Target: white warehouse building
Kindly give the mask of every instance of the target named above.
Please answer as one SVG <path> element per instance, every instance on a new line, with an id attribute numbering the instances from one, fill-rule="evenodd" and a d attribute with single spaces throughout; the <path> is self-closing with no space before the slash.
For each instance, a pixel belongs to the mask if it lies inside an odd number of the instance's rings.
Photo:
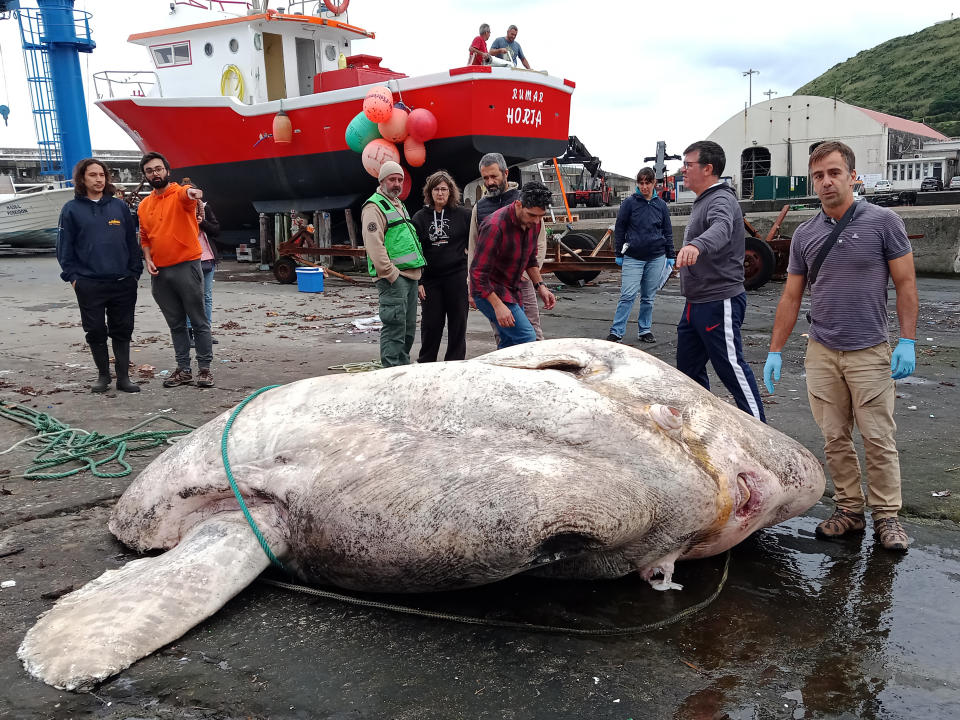
<path id="1" fill-rule="evenodd" d="M 827 140 L 839 140 L 850 146 L 856 155 L 856 170 L 869 188 L 880 178 L 892 179 L 895 189 L 918 188 L 923 177 L 938 177 L 946 184 L 957 171 L 957 153 L 947 152 L 941 156 L 924 152 L 924 144 L 947 140 L 946 136 L 924 124 L 852 105 L 831 98 L 801 95 L 777 98 L 755 104 L 736 114 L 711 133 L 709 139 L 721 145 L 726 153 L 726 167 L 722 176 L 730 177 L 741 198 L 752 198 L 754 177 L 763 175 L 806 176 L 809 153 L 819 144 Z"/>

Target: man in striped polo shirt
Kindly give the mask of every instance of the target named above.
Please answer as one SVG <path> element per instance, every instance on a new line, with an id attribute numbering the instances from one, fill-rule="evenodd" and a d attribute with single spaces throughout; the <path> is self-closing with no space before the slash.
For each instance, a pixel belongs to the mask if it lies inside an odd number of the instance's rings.
<path id="1" fill-rule="evenodd" d="M 827 465 L 835 487 L 835 512 L 815 529 L 819 538 L 832 539 L 865 530 L 865 504 L 871 508 L 876 539 L 887 550 L 906 551 L 910 541 L 896 517 L 901 507 L 901 484 L 894 418 L 895 380 L 909 376 L 915 368 L 915 337 L 919 306 L 912 251 L 902 219 L 891 210 L 860 202 L 823 262 L 810 289 L 811 302 L 810 327 L 805 360 L 808 397 L 813 415 L 824 436 Z M 792 239 L 787 280 L 777 311 L 764 377 L 769 392 L 774 393 L 774 382 L 780 379 L 782 350 L 796 322 L 809 271 L 835 225 L 854 204 L 855 159 L 853 151 L 841 142 L 824 142 L 809 157 L 809 168 L 823 211 L 799 226 Z M 888 340 L 887 284 L 893 278 L 901 339 L 892 354 Z M 867 496 L 861 490 L 861 472 L 851 433 L 855 422 L 863 438 L 867 467 Z"/>

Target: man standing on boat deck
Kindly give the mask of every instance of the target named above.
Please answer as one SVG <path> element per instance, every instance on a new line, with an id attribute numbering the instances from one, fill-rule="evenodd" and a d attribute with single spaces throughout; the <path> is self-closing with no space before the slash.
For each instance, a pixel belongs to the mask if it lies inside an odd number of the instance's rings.
<path id="1" fill-rule="evenodd" d="M 479 169 L 484 188 L 484 194 L 474 207 L 472 213 L 468 241 L 467 261 L 469 267 L 472 263 L 476 250 L 476 243 L 479 229 L 489 216 L 495 212 L 515 202 L 519 196 L 518 183 L 508 182 L 508 168 L 503 155 L 499 153 L 487 153 L 480 160 Z M 519 288 L 523 310 L 534 329 L 537 340 L 543 340 L 537 294 L 532 282 L 525 272 L 521 278 Z M 537 267 L 541 267 L 546 257 L 546 227 L 541 223 L 537 243 Z M 499 346 L 499 327 L 495 322 L 490 321 L 496 336 L 496 341 Z M 471 293 L 469 299 L 470 304 L 476 307 Z"/>
<path id="2" fill-rule="evenodd" d="M 484 65 L 489 64 L 490 55 L 488 51 L 486 41 L 490 38 L 491 32 L 489 24 L 484 23 L 480 26 L 478 36 L 474 38 L 468 50 L 469 54 L 468 65 Z"/>
<path id="3" fill-rule="evenodd" d="M 685 231 L 683 245 L 676 257 L 676 266 L 680 271 L 681 290 L 687 301 L 678 328 L 677 369 L 709 390 L 706 364 L 708 359 L 740 409 L 765 422 L 765 417 L 755 376 L 743 357 L 740 330 L 746 308 L 746 294 L 744 286 L 744 230 L 742 213 L 733 188 L 720 180 L 725 164 L 725 154 L 721 146 L 711 141 L 697 141 L 685 150 L 681 173 L 686 187 L 697 195 Z"/>
<path id="4" fill-rule="evenodd" d="M 491 46 L 489 53 L 502 59 L 512 60 L 513 65 L 516 66 L 519 59 L 527 70 L 531 68 L 525 56 L 519 43 L 516 42 L 516 37 L 518 33 L 518 29 L 516 25 L 511 25 L 508 29 L 505 37 L 500 37 L 495 40 Z"/>
<path id="5" fill-rule="evenodd" d="M 386 161 L 379 170 L 379 189 L 365 202 L 361 214 L 362 237 L 368 260 L 368 272 L 373 278 L 379 294 L 379 313 L 382 324 L 380 339 L 381 364 L 384 368 L 410 364 L 410 351 L 415 340 L 418 300 L 418 285 L 425 262 L 418 236 L 405 207 L 399 199 L 404 179 L 403 167 L 393 161 Z"/>
<path id="6" fill-rule="evenodd" d="M 197 203 L 204 196 L 201 190 L 169 181 L 170 166 L 165 157 L 156 151 L 143 156 L 140 162 L 141 170 L 153 189 L 152 193 L 142 200 L 138 208 L 141 244 L 147 269 L 151 276 L 152 293 L 170 329 L 177 365 L 175 371 L 163 381 L 164 388 L 194 383 L 190 357 L 190 340 L 185 321 L 189 318 L 194 332 L 198 370 L 196 381 L 197 387 L 212 387 L 214 383 L 210 368 L 213 358 L 211 329 L 204 307 L 204 284 L 201 263 L 202 249 L 198 238 Z"/>
<path id="7" fill-rule="evenodd" d="M 537 262 L 537 240 L 552 192 L 540 182 L 532 181 L 523 186 L 516 201 L 492 214 L 481 227 L 477 238 L 476 253 L 470 268 L 470 280 L 473 297 L 478 309 L 499 328 L 498 349 L 536 341 L 536 335 L 521 306 L 519 286 L 522 275 L 525 271 L 533 282 L 533 286 L 543 300 L 545 309 L 550 310 L 555 306 L 555 297 L 542 280 Z"/>

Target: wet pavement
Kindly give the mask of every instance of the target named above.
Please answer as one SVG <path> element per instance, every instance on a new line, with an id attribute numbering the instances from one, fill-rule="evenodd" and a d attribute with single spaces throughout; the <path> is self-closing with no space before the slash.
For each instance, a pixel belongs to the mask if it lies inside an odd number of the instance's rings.
<path id="1" fill-rule="evenodd" d="M 105 530 L 109 507 L 131 478 L 94 478 L 87 473 L 55 482 L 18 479 L 30 455 L 17 451 L 0 456 L 0 580 L 16 580 L 16 587 L 0 590 L 0 717 L 21 718 L 668 718 L 698 720 L 784 718 L 947 718 L 960 716 L 960 531 L 960 452 L 957 391 L 960 354 L 960 280 L 923 278 L 918 374 L 898 387 L 897 418 L 904 476 L 905 524 L 914 543 L 906 556 L 875 550 L 870 532 L 847 542 L 816 541 L 812 530 L 833 508 L 828 496 L 804 516 L 756 534 L 731 552 L 729 577 L 718 598 L 706 609 L 665 629 L 637 635 L 588 637 L 473 625 L 371 609 L 255 584 L 193 631 L 85 695 L 58 691 L 28 677 L 14 655 L 24 633 L 55 597 L 135 557 Z M 0 258 L 0 398 L 23 403 L 80 427 L 114 434 L 150 416 L 169 416 L 198 425 L 263 385 L 324 373 L 334 364 L 372 360 L 377 356 L 376 334 L 354 329 L 351 321 L 375 314 L 375 291 L 329 279 L 324 295 L 303 295 L 246 265 L 224 264 L 215 284 L 216 389 L 161 389 L 159 377 L 144 377 L 139 395 L 92 396 L 86 389 L 92 377 L 72 295 L 58 279 L 52 257 Z M 637 578 L 591 583 L 522 578 L 456 594 L 375 597 L 428 611 L 505 621 L 608 631 L 667 619 L 712 595 L 722 578 L 723 556 L 677 565 L 682 592 L 658 593 Z M 542 319 L 546 336 L 606 336 L 618 295 L 618 277 L 611 272 L 585 288 L 560 288 L 558 308 Z M 784 378 L 765 403 L 770 422 L 822 456 L 822 441 L 809 413 L 802 376 L 803 330 L 799 325 L 784 354 Z M 135 363 L 169 370 L 173 350 L 144 279 L 138 305 Z M 780 285 L 773 283 L 749 296 L 744 350 L 757 375 L 762 368 Z M 656 301 L 653 354 L 672 363 L 681 300 L 673 280 Z M 493 349 L 485 319 L 471 312 L 467 350 L 472 357 Z M 30 435 L 29 430 L 0 417 L 0 451 Z M 135 473 L 157 453 L 132 456 Z"/>

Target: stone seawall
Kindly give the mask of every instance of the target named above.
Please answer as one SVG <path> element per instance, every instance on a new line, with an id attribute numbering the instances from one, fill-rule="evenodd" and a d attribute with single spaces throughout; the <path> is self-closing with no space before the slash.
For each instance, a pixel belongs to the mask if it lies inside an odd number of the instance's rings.
<path id="1" fill-rule="evenodd" d="M 919 206 L 890 208 L 903 218 L 908 235 L 920 237 L 911 238 L 917 272 L 928 274 L 960 275 L 960 206 Z M 587 232 L 598 238 L 614 223 L 616 208 L 606 208 L 610 216 L 582 219 L 573 224 L 576 231 Z M 818 210 L 791 210 L 787 215 L 781 229 L 783 236 L 791 236 L 799 224 L 817 214 Z M 750 212 L 745 215 L 763 238 L 778 217 L 778 212 Z M 673 224 L 675 245 L 679 248 L 689 215 L 673 215 L 671 219 Z"/>

